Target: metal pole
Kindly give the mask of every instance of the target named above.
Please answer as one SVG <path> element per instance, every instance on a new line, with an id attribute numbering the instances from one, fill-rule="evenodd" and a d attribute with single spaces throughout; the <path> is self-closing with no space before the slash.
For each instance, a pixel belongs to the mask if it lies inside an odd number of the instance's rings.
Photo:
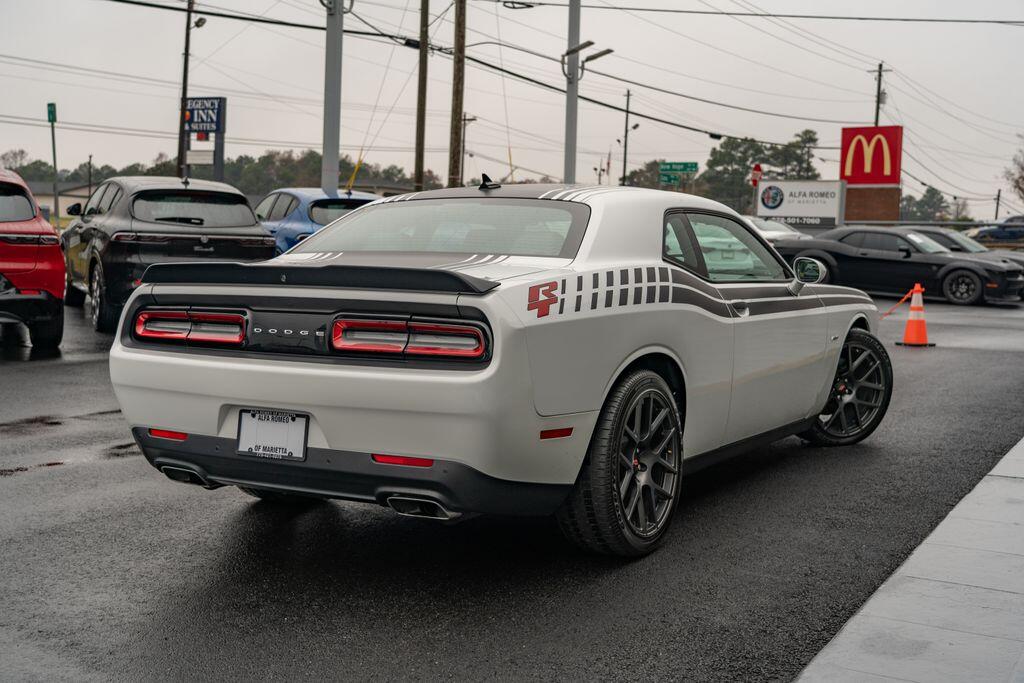
<path id="1" fill-rule="evenodd" d="M 88 196 L 92 196 L 92 161 L 93 155 L 89 153 L 88 158 L 87 174 L 88 190 Z"/>
<path id="2" fill-rule="evenodd" d="M 414 181 L 414 191 L 420 191 L 424 190 L 424 166 L 425 124 L 427 89 L 429 34 L 429 0 L 421 0 L 420 7 L 418 82 L 415 139 Z"/>
<path id="3" fill-rule="evenodd" d="M 1001 198 L 1001 188 L 997 190 L 995 205 L 995 213 L 994 220 L 998 221 L 1000 208 Z"/>
<path id="4" fill-rule="evenodd" d="M 178 136 L 178 153 L 177 166 L 180 177 L 187 177 L 188 169 L 186 161 L 187 139 L 188 135 L 185 130 L 187 105 L 190 43 L 190 34 L 192 26 L 192 13 L 194 9 L 194 0 L 187 0 L 185 42 L 183 60 L 183 69 Z"/>
<path id="5" fill-rule="evenodd" d="M 627 173 L 628 142 L 629 132 L 629 109 L 631 93 L 630 90 L 627 90 L 626 97 L 625 120 L 625 124 L 623 142 L 623 168 L 620 185 L 626 185 Z"/>
<path id="6" fill-rule="evenodd" d="M 219 122 L 220 132 L 214 133 L 215 137 L 214 159 L 213 170 L 213 179 L 220 182 L 224 182 L 225 143 L 226 121 L 226 98 L 221 100 L 219 107 Z"/>
<path id="7" fill-rule="evenodd" d="M 341 108 L 342 46 L 344 10 L 342 6 L 343 0 L 320 0 L 326 11 L 325 71 L 324 90 L 323 142 L 321 172 L 321 188 L 325 194 L 332 195 L 338 192 L 339 175 Z"/>
<path id="8" fill-rule="evenodd" d="M 883 69 L 883 63 L 879 63 L 877 72 L 876 95 L 875 107 L 874 124 L 877 128 L 879 121 L 882 87 Z"/>
<path id="9" fill-rule="evenodd" d="M 455 12 L 453 62 L 453 79 L 450 130 L 450 141 L 448 183 L 449 188 L 461 185 L 462 169 L 461 170 L 462 153 L 461 142 L 462 138 L 465 54 L 466 12 L 466 0 L 454 0 Z"/>
<path id="10" fill-rule="evenodd" d="M 52 152 L 54 173 L 53 178 L 54 209 L 52 225 L 59 230 L 59 174 L 57 162 L 55 132 L 55 121 L 50 121 L 51 132 Z"/>
<path id="11" fill-rule="evenodd" d="M 579 50 L 570 53 L 566 59 L 566 80 L 565 133 L 563 182 L 569 184 L 576 183 L 576 153 L 577 131 L 579 64 Z M 580 44 L 580 24 L 581 4 L 580 0 L 569 0 L 568 37 L 567 50 L 572 50 Z"/>

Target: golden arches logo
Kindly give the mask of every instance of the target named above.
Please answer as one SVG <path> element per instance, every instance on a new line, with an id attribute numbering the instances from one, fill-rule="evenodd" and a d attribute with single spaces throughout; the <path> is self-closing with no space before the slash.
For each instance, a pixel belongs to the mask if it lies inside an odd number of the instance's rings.
<path id="1" fill-rule="evenodd" d="M 883 173 L 886 177 L 892 173 L 892 161 L 889 143 L 882 134 L 876 133 L 869 142 L 863 134 L 858 134 L 851 142 L 846 155 L 844 166 L 844 175 L 848 177 L 852 174 L 855 150 L 860 146 L 863 150 L 864 166 L 862 171 L 866 174 L 871 172 L 873 165 L 873 160 L 876 144 L 881 144 L 882 151 Z"/>

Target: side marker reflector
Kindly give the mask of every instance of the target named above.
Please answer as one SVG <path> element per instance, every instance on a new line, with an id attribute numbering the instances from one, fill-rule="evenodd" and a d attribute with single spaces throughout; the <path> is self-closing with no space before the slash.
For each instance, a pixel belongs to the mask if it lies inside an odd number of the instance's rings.
<path id="1" fill-rule="evenodd" d="M 430 467 L 434 464 L 434 459 L 381 454 L 372 454 L 371 456 L 373 461 L 382 464 L 410 466 L 413 467 Z"/>
<path id="2" fill-rule="evenodd" d="M 185 441 L 189 436 L 185 433 L 162 429 L 151 428 L 147 431 L 151 437 L 159 438 L 177 441 Z"/>
<path id="3" fill-rule="evenodd" d="M 559 428 L 542 430 L 540 433 L 540 439 L 544 440 L 570 437 L 573 432 L 573 427 L 567 427 L 565 428 Z"/>

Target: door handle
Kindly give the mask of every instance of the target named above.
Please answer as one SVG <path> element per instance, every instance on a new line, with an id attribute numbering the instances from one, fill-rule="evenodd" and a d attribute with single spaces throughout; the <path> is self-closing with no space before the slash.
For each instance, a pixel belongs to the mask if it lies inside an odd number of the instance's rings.
<path id="1" fill-rule="evenodd" d="M 868 256 L 869 254 L 869 253 L 865 251 L 862 251 L 858 252 L 859 257 L 860 256 Z"/>
<path id="2" fill-rule="evenodd" d="M 733 308 L 740 317 L 744 317 L 749 315 L 749 304 L 745 301 L 737 300 L 733 300 L 731 304 Z"/>

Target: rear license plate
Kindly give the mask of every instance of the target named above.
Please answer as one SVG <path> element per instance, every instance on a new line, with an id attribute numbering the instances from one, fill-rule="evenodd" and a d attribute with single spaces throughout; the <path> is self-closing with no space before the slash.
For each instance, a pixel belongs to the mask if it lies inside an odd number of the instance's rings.
<path id="1" fill-rule="evenodd" d="M 304 461 L 308 430 L 309 416 L 293 412 L 257 409 L 242 409 L 239 414 L 239 424 L 237 450 L 239 454 L 277 460 Z"/>

